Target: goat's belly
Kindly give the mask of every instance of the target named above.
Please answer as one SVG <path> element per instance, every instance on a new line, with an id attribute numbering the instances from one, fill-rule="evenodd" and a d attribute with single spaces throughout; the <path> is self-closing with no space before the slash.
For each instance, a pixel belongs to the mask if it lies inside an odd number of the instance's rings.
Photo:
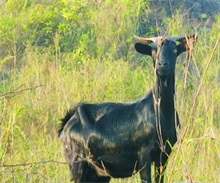
<path id="1" fill-rule="evenodd" d="M 133 175 L 137 170 L 138 159 L 136 155 L 121 154 L 119 155 L 101 156 L 97 159 L 95 164 L 96 168 L 98 174 L 106 176 L 107 175 L 116 178 L 120 178 L 129 177 Z"/>

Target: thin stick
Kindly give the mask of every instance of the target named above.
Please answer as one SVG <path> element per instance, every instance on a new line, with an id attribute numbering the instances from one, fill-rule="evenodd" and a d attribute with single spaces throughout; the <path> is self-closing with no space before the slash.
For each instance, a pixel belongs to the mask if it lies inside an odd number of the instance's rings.
<path id="1" fill-rule="evenodd" d="M 180 138 L 181 142 L 184 138 L 189 127 L 189 123 L 195 110 L 196 102 L 200 92 L 203 85 L 204 81 L 205 78 L 210 65 L 213 58 L 214 52 L 215 52 L 220 41 L 220 33 L 219 35 L 213 50 L 212 52 L 209 60 L 204 71 L 203 76 L 201 80 L 195 96 L 194 99 L 192 107 L 188 120 L 186 124 L 187 124 L 186 128 L 183 134 L 181 140 Z"/>
<path id="2" fill-rule="evenodd" d="M 22 85 L 13 90 L 12 91 L 1 94 L 0 95 L 1 99 L 0 97 L 0 100 L 2 100 L 6 98 L 11 98 L 17 95 L 22 93 L 22 92 L 35 89 L 41 87 L 46 86 L 44 85 L 39 85 L 35 86 L 22 89 L 19 89 L 23 86 Z"/>
<path id="3" fill-rule="evenodd" d="M 80 159 L 81 160 L 75 161 L 65 161 L 63 162 L 54 160 L 50 160 L 35 162 L 26 163 L 14 164 L 4 164 L 0 165 L 0 168 L 15 167 L 30 166 L 40 164 L 47 164 L 49 163 L 62 164 L 78 163 L 82 161 L 88 161 L 90 159 L 89 155 L 88 157 Z"/>
<path id="4" fill-rule="evenodd" d="M 12 164 L 4 164 L 0 165 L 0 168 L 4 168 L 15 167 L 30 166 L 40 164 L 46 164 L 51 163 L 62 164 L 75 163 L 79 163 L 77 162 L 62 162 L 54 160 L 49 160 L 47 161 L 32 162 L 28 163 Z"/>
<path id="5" fill-rule="evenodd" d="M 187 121 L 185 130 L 184 130 L 181 138 L 180 139 L 178 146 L 177 152 L 172 165 L 170 173 L 172 175 L 174 171 L 175 164 L 177 160 L 178 155 L 180 152 L 181 147 L 183 143 L 183 141 L 187 133 L 189 128 L 189 124 L 192 118 L 193 113 L 195 112 L 195 108 L 198 97 L 204 82 L 204 80 L 206 76 L 208 70 L 213 59 L 214 52 L 215 52 L 219 44 L 220 40 L 220 33 L 213 49 L 210 57 L 205 69 L 201 80 L 198 88 L 194 98 L 193 104 L 191 109 L 190 114 Z M 170 180 L 169 182 L 171 182 Z"/>

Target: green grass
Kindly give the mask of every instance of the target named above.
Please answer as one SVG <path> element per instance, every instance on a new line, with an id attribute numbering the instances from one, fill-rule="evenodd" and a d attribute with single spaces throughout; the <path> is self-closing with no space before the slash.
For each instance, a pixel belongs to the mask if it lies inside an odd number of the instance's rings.
<path id="1" fill-rule="evenodd" d="M 118 3 L 113 6 L 110 1 L 96 14 L 90 11 L 93 22 L 89 22 L 94 28 L 90 33 L 86 32 L 81 38 L 77 37 L 77 48 L 69 52 L 62 52 L 59 46 L 62 36 L 58 34 L 54 35 L 53 43 L 48 47 L 43 47 L 34 46 L 29 43 L 23 43 L 20 39 L 20 43 L 25 44 L 25 49 L 16 43 L 22 27 L 16 29 L 3 45 L 5 51 L 4 56 L 0 58 L 0 84 L 0 182 L 69 182 L 70 176 L 68 166 L 65 162 L 61 143 L 58 137 L 57 131 L 59 127 L 59 121 L 72 104 L 82 101 L 93 103 L 111 101 L 122 102 L 133 101 L 146 94 L 152 87 L 154 83 L 154 76 L 153 65 L 150 59 L 135 53 L 133 46 L 135 42 L 133 35 L 137 27 L 134 20 L 139 15 L 142 4 L 126 1 L 126 5 Z M 185 134 L 182 142 L 175 145 L 165 175 L 166 183 L 179 182 L 196 181 L 204 183 L 209 182 L 218 183 L 220 176 L 220 94 L 219 90 L 220 86 L 220 44 L 214 49 L 216 43 L 219 38 L 220 26 L 220 17 L 217 16 L 211 30 L 200 30 L 198 42 L 194 51 L 186 79 L 185 65 L 186 61 L 184 55 L 178 59 L 176 75 L 176 106 L 181 120 L 182 128 L 179 132 L 179 137 Z M 178 20 L 173 17 L 167 22 L 168 26 L 166 32 L 172 34 L 185 34 L 189 28 L 183 26 L 180 19 L 181 15 L 177 14 Z M 140 183 L 139 174 L 127 179 L 112 179 L 111 183 Z M 131 8 L 133 4 L 139 11 L 134 15 L 135 8 L 124 11 L 126 6 Z M 117 25 L 112 24 L 116 18 Z M 205 69 L 210 62 L 209 68 Z M 108 12 L 110 7 L 114 8 Z M 27 21 L 25 17 L 23 23 Z M 108 13 L 112 14 L 111 18 Z"/>
<path id="2" fill-rule="evenodd" d="M 129 101 L 134 100 L 143 95 L 152 87 L 153 81 L 153 70 L 152 65 L 145 67 L 131 64 L 122 60 L 115 61 L 111 60 L 102 60 L 86 59 L 77 68 L 73 59 L 60 58 L 59 63 L 48 53 L 41 54 L 29 48 L 24 59 L 26 63 L 18 72 L 11 73 L 11 80 L 5 81 L 8 84 L 3 84 L 1 90 L 5 92 L 16 92 L 1 97 L 1 133 L 0 137 L 1 141 L 0 155 L 1 159 L 0 178 L 2 182 L 68 182 L 70 177 L 68 166 L 61 162 L 65 162 L 62 150 L 62 145 L 57 137 L 58 121 L 65 113 L 65 112 L 73 103 L 81 101 L 95 102 L 110 101 Z M 191 180 L 205 182 L 217 182 L 219 177 L 220 151 L 219 144 L 220 134 L 219 117 L 218 113 L 220 100 L 219 89 L 218 73 L 216 72 L 219 68 L 217 57 L 219 53 L 216 49 L 211 65 L 206 74 L 204 82 L 195 104 L 195 108 L 190 120 L 188 119 L 192 106 L 201 78 L 194 77 L 193 73 L 188 73 L 191 80 L 184 91 L 182 88 L 185 82 L 181 79 L 181 75 L 177 75 L 177 106 L 182 124 L 182 129 L 179 133 L 180 137 L 188 124 L 189 127 L 182 143 L 176 145 L 170 159 L 166 173 L 166 182 L 183 181 Z M 132 178 L 124 180 L 112 180 L 112 182 L 140 182 L 138 175 Z M 200 49 L 199 42 L 195 52 L 195 62 L 199 64 L 199 57 L 202 58 Z M 207 64 L 210 57 L 209 53 L 205 59 Z M 205 67 L 201 66 L 201 76 Z M 10 167 L 3 165 L 15 165 Z M 183 65 L 178 65 L 178 67 L 183 67 Z"/>

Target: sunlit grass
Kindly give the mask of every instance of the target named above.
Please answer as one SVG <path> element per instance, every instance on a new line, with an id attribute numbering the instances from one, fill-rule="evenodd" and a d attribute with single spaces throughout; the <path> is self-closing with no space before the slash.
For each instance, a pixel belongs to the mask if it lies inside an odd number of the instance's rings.
<path id="1" fill-rule="evenodd" d="M 99 21 L 96 30 L 102 32 L 96 40 L 99 47 L 96 56 L 89 54 L 84 41 L 74 53 L 60 53 L 56 43 L 50 48 L 40 49 L 28 44 L 18 67 L 3 71 L 8 74 L 0 84 L 0 182 L 70 182 L 70 173 L 63 154 L 62 145 L 58 137 L 59 119 L 63 117 L 66 111 L 72 104 L 82 101 L 94 103 L 108 101 L 126 102 L 135 100 L 144 95 L 152 88 L 154 81 L 153 65 L 148 58 L 143 58 L 136 54 L 130 42 L 134 43 L 133 38 L 127 42 L 118 41 L 124 34 L 133 36 L 134 27 L 130 21 L 126 24 L 127 17 L 125 13 L 118 18 L 116 9 L 124 8 L 124 6 L 114 9 L 114 17 L 119 19 L 118 26 L 128 28 L 117 32 L 111 32 L 110 27 L 116 25 L 108 25 L 108 17 L 103 8 L 94 20 Z M 195 97 L 204 72 L 220 32 L 219 23 L 220 18 L 217 18 L 212 30 L 201 32 L 190 65 L 190 69 L 185 81 L 184 76 L 185 59 L 179 59 L 177 64 L 176 81 L 176 105 L 180 118 L 182 128 L 179 132 L 180 138 L 188 126 L 183 142 L 175 145 L 169 161 L 165 176 L 166 183 L 196 181 L 204 183 L 209 182 L 218 182 L 220 178 L 220 122 L 220 94 L 219 90 L 220 86 L 220 48 L 219 44 L 213 55 L 210 66 L 205 76 L 198 98 L 196 98 L 194 111 L 189 119 Z M 140 183 L 139 174 L 133 177 L 125 179 L 112 179 L 111 183 Z M 176 26 L 171 22 L 176 19 L 173 17 L 168 23 L 172 25 L 167 31 L 173 34 L 182 34 L 185 28 Z M 116 54 L 118 46 L 123 46 L 125 52 Z M 108 50 L 112 41 L 115 45 Z M 0 69 L 5 68 L 2 63 Z M 178 18 L 177 25 L 181 23 Z M 112 18 L 110 24 L 114 24 Z"/>

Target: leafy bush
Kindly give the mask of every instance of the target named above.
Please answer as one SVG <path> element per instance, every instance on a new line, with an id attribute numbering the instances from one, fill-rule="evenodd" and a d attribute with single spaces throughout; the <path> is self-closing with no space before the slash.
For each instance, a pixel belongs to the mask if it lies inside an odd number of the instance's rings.
<path id="1" fill-rule="evenodd" d="M 50 0 L 23 0 L 17 1 L 9 0 L 0 2 L 0 137 L 0 181 L 5 182 L 68 182 L 70 177 L 68 167 L 65 163 L 61 144 L 57 137 L 58 121 L 72 104 L 82 101 L 94 102 L 113 101 L 132 101 L 142 96 L 151 89 L 154 82 L 154 73 L 152 60 L 136 53 L 133 47 L 135 41 L 133 37 L 134 34 L 149 36 L 160 34 L 177 35 L 195 32 L 194 26 L 199 33 L 198 41 L 189 64 L 191 69 L 187 70 L 185 56 L 178 58 L 176 73 L 176 104 L 182 124 L 181 136 L 186 130 L 186 137 L 174 147 L 165 177 L 167 182 L 187 181 L 214 182 L 219 181 L 219 146 L 220 132 L 219 119 L 220 99 L 219 88 L 220 52 L 219 45 L 213 50 L 219 38 L 220 26 L 220 15 L 216 15 L 215 20 L 211 27 L 207 28 L 203 19 L 197 25 L 193 20 L 185 24 L 185 5 L 179 6 L 183 2 L 173 0 L 165 1 L 126 0 L 122 1 L 104 0 Z M 207 19 L 214 15 L 202 10 L 204 3 L 218 3 L 218 1 L 183 1 L 187 3 L 200 3 L 195 7 L 199 14 L 207 14 Z M 130 181 L 140 183 L 138 176 L 134 176 Z M 202 81 L 201 89 L 196 98 L 196 93 Z M 194 102 L 195 107 L 191 117 L 189 118 Z M 208 70 L 204 69 L 211 60 Z M 122 182 L 114 179 L 111 182 Z M 3 165 L 16 165 L 11 167 Z M 172 13 L 168 10 L 172 7 Z M 157 16 L 153 15 L 155 11 Z"/>

